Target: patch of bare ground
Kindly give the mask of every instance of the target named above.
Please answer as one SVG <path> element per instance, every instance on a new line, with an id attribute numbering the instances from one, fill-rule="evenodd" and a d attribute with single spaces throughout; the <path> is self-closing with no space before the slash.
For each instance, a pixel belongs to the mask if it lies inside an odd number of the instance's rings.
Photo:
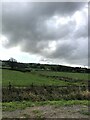
<path id="1" fill-rule="evenodd" d="M 88 113 L 88 107 L 84 105 L 79 105 L 67 106 L 61 107 L 63 106 L 53 106 L 48 105 L 44 106 L 39 106 L 29 107 L 23 110 L 17 110 L 13 111 L 9 112 L 11 111 L 6 111 L 2 113 L 3 118 L 87 118 L 89 117 L 88 114 L 84 114 L 84 113 Z"/>

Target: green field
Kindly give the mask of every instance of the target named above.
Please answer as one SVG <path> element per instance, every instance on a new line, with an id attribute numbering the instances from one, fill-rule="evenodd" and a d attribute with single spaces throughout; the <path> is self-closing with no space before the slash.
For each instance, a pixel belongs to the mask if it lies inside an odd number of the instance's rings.
<path id="1" fill-rule="evenodd" d="M 89 103 L 90 105 L 90 100 L 88 103 L 88 96 L 90 96 L 90 92 L 87 91 L 88 78 L 88 74 L 84 73 L 77 73 L 61 72 L 43 71 L 42 71 L 22 72 L 13 70 L 3 69 L 2 70 L 2 102 L 2 111 L 6 113 L 6 114 L 12 111 L 12 112 L 18 110 L 25 110 L 25 108 L 33 109 L 31 108 L 36 107 L 34 108 L 36 109 L 32 111 L 37 115 L 37 113 L 40 113 L 36 108 L 43 107 L 43 108 L 48 106 L 48 108 L 53 106 L 54 108 L 54 112 L 57 108 L 58 109 L 61 107 L 66 107 L 70 106 L 73 108 L 72 106 L 83 106 L 88 107 Z M 85 114 L 89 115 L 89 112 L 84 110 L 85 111 L 81 110 L 82 113 Z M 11 85 L 15 87 L 11 87 L 11 89 L 8 89 L 9 82 L 11 82 Z M 82 85 L 84 85 L 83 87 L 79 87 Z M 62 79 L 60 78 L 64 77 L 64 79 Z M 62 86 L 67 86 L 65 87 L 60 87 Z M 68 80 L 66 81 L 65 79 L 67 79 Z M 50 111 L 49 109 L 48 113 Z M 60 113 L 59 111 L 58 115 Z M 67 77 L 68 77 L 68 79 L 66 78 Z M 33 87 L 32 85 L 33 83 Z M 75 86 L 76 85 L 78 86 Z"/>
<path id="2" fill-rule="evenodd" d="M 35 74 L 31 72 L 29 73 L 25 73 L 17 71 L 7 70 L 3 70 L 2 73 L 2 84 L 3 86 L 7 86 L 10 81 L 12 85 L 19 86 L 28 86 L 32 84 L 33 83 L 35 85 L 44 85 L 42 84 L 49 85 L 63 85 L 68 84 L 68 82 L 66 83 L 63 81 L 61 81 L 57 80 L 57 81 L 53 79 L 39 76 L 40 75 Z"/>
<path id="3" fill-rule="evenodd" d="M 25 86 L 29 86 L 33 83 L 35 85 L 57 85 L 62 86 L 76 84 L 81 85 L 81 81 L 79 84 L 79 82 L 75 83 L 66 82 L 62 80 L 57 80 L 54 78 L 48 77 L 50 78 L 43 76 L 39 75 L 41 74 L 44 75 L 48 76 L 46 75 L 53 76 L 60 76 L 69 77 L 75 79 L 79 79 L 83 81 L 89 80 L 88 79 L 88 74 L 82 73 L 76 73 L 60 72 L 55 72 L 43 71 L 27 72 L 26 73 L 18 71 L 10 70 L 3 69 L 2 72 L 2 86 L 7 86 L 10 81 L 12 85 L 17 86 L 23 86 L 21 87 Z"/>
<path id="4" fill-rule="evenodd" d="M 50 71 L 37 71 L 37 73 L 44 75 L 48 76 L 46 75 L 52 76 L 62 76 L 71 78 L 76 79 L 84 80 L 88 80 L 88 75 L 89 77 L 88 73 L 78 73 L 64 72 L 56 72 L 52 71 L 54 72 Z"/>

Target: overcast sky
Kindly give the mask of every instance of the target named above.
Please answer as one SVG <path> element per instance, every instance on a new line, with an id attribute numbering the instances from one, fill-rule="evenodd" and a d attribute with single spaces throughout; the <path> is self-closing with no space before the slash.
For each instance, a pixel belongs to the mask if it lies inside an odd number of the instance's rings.
<path id="1" fill-rule="evenodd" d="M 8 2 L 10 3 L 4 2 L 6 3 L 2 3 L 2 32 L 0 35 L 0 59 L 10 59 L 8 58 L 13 57 L 18 60 L 16 61 L 27 62 L 53 63 L 60 64 L 78 66 L 88 66 L 88 3 L 78 2 L 46 2 L 42 3 L 38 2 L 37 3 L 29 2 L 20 2 L 22 3 L 16 2 L 18 3 Z"/>

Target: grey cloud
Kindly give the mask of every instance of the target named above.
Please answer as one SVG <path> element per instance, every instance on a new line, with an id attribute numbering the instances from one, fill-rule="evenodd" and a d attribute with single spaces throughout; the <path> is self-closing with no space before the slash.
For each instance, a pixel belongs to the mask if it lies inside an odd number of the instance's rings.
<path id="1" fill-rule="evenodd" d="M 9 41 L 8 44 L 5 45 L 5 47 L 11 47 L 15 46 L 20 45 L 23 52 L 24 51 L 33 54 L 38 54 L 42 56 L 47 58 L 58 59 L 64 59 L 67 61 L 72 60 L 70 61 L 74 61 L 73 53 L 78 49 L 78 40 L 75 39 L 77 38 L 81 38 L 81 36 L 85 38 L 86 40 L 87 35 L 86 28 L 86 24 L 84 27 L 82 23 L 82 28 L 75 31 L 76 25 L 76 21 L 74 20 L 69 20 L 67 23 L 63 24 L 59 24 L 57 28 L 56 29 L 55 24 L 53 18 L 55 16 L 66 17 L 72 17 L 73 14 L 77 11 L 81 10 L 85 5 L 86 4 L 82 2 L 82 3 L 77 2 L 73 3 L 63 2 L 65 3 L 56 2 L 52 3 L 48 2 L 46 3 L 3 3 L 2 8 L 3 6 L 2 13 L 2 21 L 3 19 L 2 28 L 2 34 L 6 36 L 7 37 Z M 55 51 L 50 53 L 49 48 L 49 42 L 53 42 L 51 41 L 56 41 L 56 49 Z M 62 43 L 64 44 L 57 44 L 59 40 L 64 42 Z M 78 56 L 77 60 L 78 62 L 80 58 Z M 71 42 L 69 43 L 67 42 L 71 40 Z M 48 49 L 46 52 L 45 49 Z M 50 20 L 52 21 L 50 24 Z"/>

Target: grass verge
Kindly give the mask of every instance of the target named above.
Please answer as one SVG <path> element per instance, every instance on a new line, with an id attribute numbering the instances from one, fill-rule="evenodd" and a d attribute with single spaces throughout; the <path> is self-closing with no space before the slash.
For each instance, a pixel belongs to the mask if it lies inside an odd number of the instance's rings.
<path id="1" fill-rule="evenodd" d="M 13 111 L 17 109 L 25 109 L 27 107 L 41 106 L 48 105 L 62 106 L 66 106 L 77 105 L 86 105 L 86 106 L 90 105 L 90 101 L 86 100 L 67 100 L 69 101 L 63 100 L 59 100 L 61 101 L 47 101 L 41 102 L 43 101 L 39 102 L 26 101 L 20 102 L 8 102 L 2 103 L 2 111 Z"/>

